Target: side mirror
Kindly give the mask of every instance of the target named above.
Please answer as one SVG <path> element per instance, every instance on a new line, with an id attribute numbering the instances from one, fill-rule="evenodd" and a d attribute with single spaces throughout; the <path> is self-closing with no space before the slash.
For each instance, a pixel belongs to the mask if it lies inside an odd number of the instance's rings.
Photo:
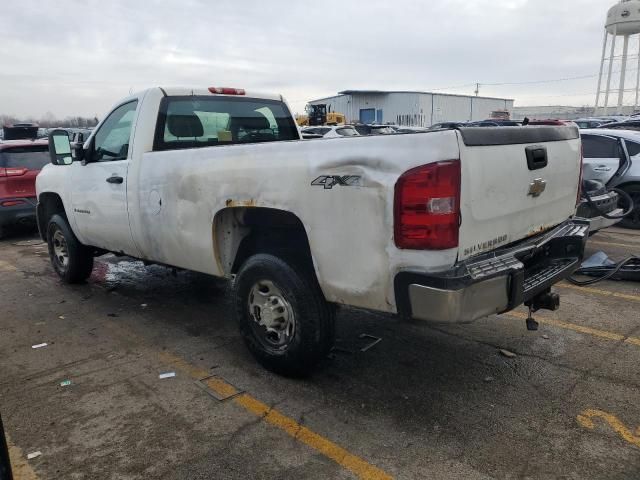
<path id="1" fill-rule="evenodd" d="M 51 163 L 55 165 L 70 165 L 73 160 L 71 153 L 71 146 L 68 134 L 66 130 L 56 129 L 49 133 L 49 150 Z"/>

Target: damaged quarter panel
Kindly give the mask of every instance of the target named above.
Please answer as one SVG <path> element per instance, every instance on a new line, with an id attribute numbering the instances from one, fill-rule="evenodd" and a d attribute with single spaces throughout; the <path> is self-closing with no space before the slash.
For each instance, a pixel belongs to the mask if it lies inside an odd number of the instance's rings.
<path id="1" fill-rule="evenodd" d="M 103 216 L 84 223 L 91 235 L 84 237 L 76 225 L 84 220 L 67 211 L 70 223 L 80 240 L 87 245 L 126 253 L 154 262 L 219 276 L 232 275 L 241 239 L 256 227 L 256 238 L 264 239 L 257 217 L 261 212 L 296 229 L 296 241 L 300 241 L 302 227 L 308 240 L 315 273 L 327 301 L 388 312 L 398 312 L 396 279 L 408 275 L 439 277 L 465 268 L 465 259 L 488 253 L 564 222 L 574 212 L 580 168 L 580 141 L 577 131 L 557 127 L 507 127 L 432 131 L 413 135 L 387 135 L 302 141 L 284 100 L 278 95 L 214 94 L 207 89 L 151 88 L 131 98 L 139 100 L 133 117 L 121 126 L 131 131 L 125 167 L 121 167 L 120 182 L 111 182 L 116 162 L 112 163 L 46 167 L 37 178 L 37 191 L 59 193 L 67 210 L 76 206 L 83 216 L 93 208 Z M 411 199 L 398 218 L 417 242 L 406 248 L 398 248 L 394 239 L 394 206 L 396 185 L 400 176 L 416 167 L 435 164 L 460 165 L 460 183 L 456 179 L 455 193 L 439 187 L 459 177 L 438 168 L 421 169 L 413 185 L 399 184 L 400 192 Z M 439 236 L 445 227 L 453 242 L 420 245 L 421 239 Z M 84 192 L 87 205 L 73 205 L 73 192 Z M 201 109 L 206 102 L 226 105 L 227 110 Z M 245 244 L 250 254 L 263 245 L 253 239 Z M 185 108 L 169 112 L 167 105 L 180 101 Z M 487 292 L 480 286 L 475 291 L 480 297 Z M 282 241 L 276 234 L 266 242 Z M 122 228 L 114 235 L 114 225 Z"/>
<path id="2" fill-rule="evenodd" d="M 458 155 L 454 132 L 441 132 L 433 134 L 407 137 L 382 137 L 338 139 L 319 142 L 296 141 L 210 147 L 194 149 L 143 153 L 139 166 L 140 244 L 145 258 L 188 269 L 216 275 L 228 274 L 216 258 L 212 225 L 217 212 L 238 206 L 265 207 L 291 212 L 300 219 L 307 233 L 318 279 L 327 300 L 386 311 L 393 311 L 393 279 L 395 271 L 404 266 L 418 263 L 426 268 L 444 268 L 455 262 L 455 249 L 444 256 L 430 256 L 425 252 L 396 250 L 393 246 L 393 193 L 395 183 L 400 174 L 411 167 Z M 325 184 L 312 185 L 313 181 L 322 176 L 348 178 L 325 189 Z"/>

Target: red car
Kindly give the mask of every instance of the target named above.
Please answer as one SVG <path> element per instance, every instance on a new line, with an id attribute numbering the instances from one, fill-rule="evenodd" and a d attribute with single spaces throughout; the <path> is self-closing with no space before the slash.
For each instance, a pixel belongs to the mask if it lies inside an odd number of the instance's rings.
<path id="1" fill-rule="evenodd" d="M 5 227 L 21 223 L 34 222 L 36 205 L 35 179 L 41 168 L 50 161 L 48 150 L 48 141 L 44 139 L 39 140 L 21 139 L 23 140 L 9 140 L 0 142 L 0 237 L 2 237 Z"/>

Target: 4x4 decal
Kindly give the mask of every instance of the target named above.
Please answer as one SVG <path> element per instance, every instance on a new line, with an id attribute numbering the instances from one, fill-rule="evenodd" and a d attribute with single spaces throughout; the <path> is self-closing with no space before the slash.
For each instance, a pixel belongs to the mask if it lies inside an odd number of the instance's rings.
<path id="1" fill-rule="evenodd" d="M 333 175 L 321 175 L 312 181 L 311 184 L 313 186 L 322 186 L 326 189 L 331 189 L 334 185 L 349 186 L 361 186 L 361 176 L 355 175 L 347 175 L 343 176 Z"/>

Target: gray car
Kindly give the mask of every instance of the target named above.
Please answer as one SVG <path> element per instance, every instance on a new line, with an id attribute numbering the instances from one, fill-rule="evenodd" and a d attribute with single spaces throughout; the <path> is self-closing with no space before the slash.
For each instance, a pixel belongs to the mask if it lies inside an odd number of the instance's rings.
<path id="1" fill-rule="evenodd" d="M 635 206 L 634 210 L 621 221 L 619 225 L 627 228 L 640 229 L 640 131 L 598 128 L 581 130 L 584 160 L 583 165 L 583 177 L 587 180 L 599 180 L 609 188 L 617 188 L 627 193 L 633 199 Z"/>

